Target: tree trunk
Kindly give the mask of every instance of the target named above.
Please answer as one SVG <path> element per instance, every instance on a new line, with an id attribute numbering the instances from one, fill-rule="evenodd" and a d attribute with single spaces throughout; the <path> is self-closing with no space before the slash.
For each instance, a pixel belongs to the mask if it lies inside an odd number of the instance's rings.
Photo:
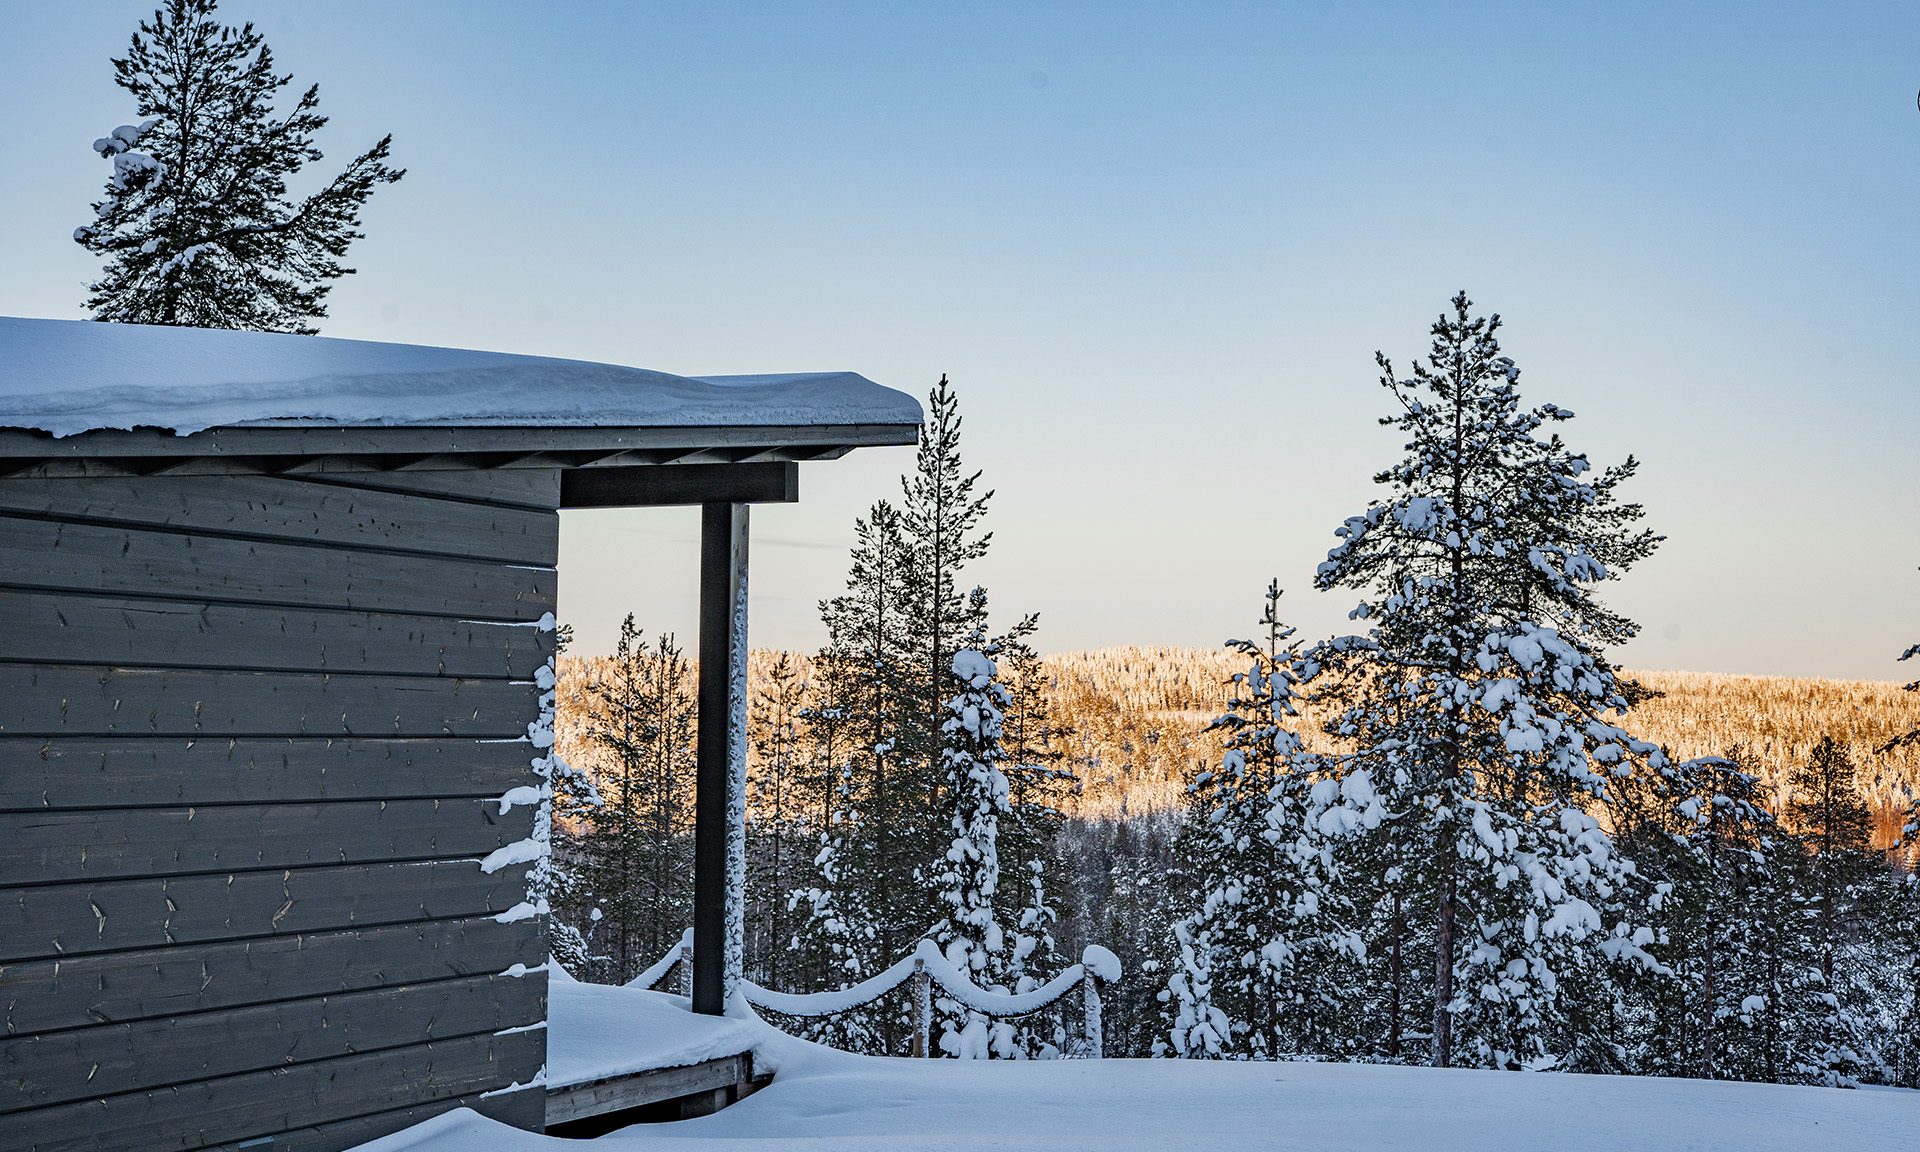
<path id="1" fill-rule="evenodd" d="M 1450 1003 L 1454 995 L 1453 982 L 1454 938 L 1455 921 L 1453 845 L 1449 843 L 1444 846 L 1440 894 L 1437 902 L 1436 929 L 1435 990 L 1433 1005 L 1432 1049 L 1431 1064 L 1435 1067 L 1450 1067 L 1451 1033 Z"/>
<path id="2" fill-rule="evenodd" d="M 1393 906 L 1391 925 L 1388 1055 L 1397 1059 L 1402 1052 L 1402 996 L 1404 975 L 1402 950 L 1405 926 L 1400 893 L 1396 888 L 1392 896 Z"/>

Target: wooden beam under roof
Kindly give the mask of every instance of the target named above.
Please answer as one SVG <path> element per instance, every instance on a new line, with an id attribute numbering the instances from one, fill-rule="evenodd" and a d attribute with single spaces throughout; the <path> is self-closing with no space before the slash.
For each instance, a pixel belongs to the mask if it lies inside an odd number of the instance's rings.
<path id="1" fill-rule="evenodd" d="M 560 505 L 562 509 L 729 503 L 792 503 L 799 499 L 799 465 L 791 462 L 761 462 L 737 464 L 691 464 L 589 467 L 562 471 Z"/>

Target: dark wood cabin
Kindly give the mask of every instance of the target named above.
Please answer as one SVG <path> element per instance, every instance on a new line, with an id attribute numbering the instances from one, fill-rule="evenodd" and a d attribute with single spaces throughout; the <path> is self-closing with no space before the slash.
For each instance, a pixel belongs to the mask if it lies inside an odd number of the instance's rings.
<path id="1" fill-rule="evenodd" d="M 535 810 L 496 802 L 512 787 L 537 784 L 528 733 L 541 711 L 537 672 L 552 656 L 560 508 L 702 504 L 701 716 L 724 716 L 746 572 L 747 504 L 796 499 L 798 465 L 867 445 L 912 444 L 921 415 L 914 400 L 848 373 L 695 379 L 587 363 L 317 338 L 0 318 L 0 1133 L 8 1152 L 230 1148 L 341 1150 L 459 1105 L 538 1131 L 545 1093 L 529 1089 L 545 1062 L 545 916 L 503 916 L 526 898 L 526 864 L 484 873 L 480 860 L 530 836 Z M 695 1009 L 719 1011 L 728 725 L 701 725 Z"/>

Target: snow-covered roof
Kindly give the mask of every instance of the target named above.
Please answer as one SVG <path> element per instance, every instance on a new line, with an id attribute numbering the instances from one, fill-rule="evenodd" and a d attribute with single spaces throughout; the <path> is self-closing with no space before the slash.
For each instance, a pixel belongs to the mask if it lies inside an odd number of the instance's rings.
<path id="1" fill-rule="evenodd" d="M 66 437 L 99 430 L 153 428 L 185 435 L 211 428 L 742 428 L 920 424 L 922 411 L 916 399 L 850 372 L 694 377 L 584 361 L 320 337 L 74 321 L 0 317 L 0 426 Z"/>

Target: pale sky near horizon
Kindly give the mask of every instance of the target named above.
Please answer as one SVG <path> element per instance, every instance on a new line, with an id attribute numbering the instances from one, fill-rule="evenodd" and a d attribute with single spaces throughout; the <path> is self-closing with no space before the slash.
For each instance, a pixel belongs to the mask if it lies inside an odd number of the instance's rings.
<path id="1" fill-rule="evenodd" d="M 297 86 L 321 84 L 326 173 L 388 130 L 408 177 L 373 200 L 324 334 L 604 360 L 691 374 L 847 369 L 919 395 L 947 372 L 963 397 L 966 457 L 995 489 L 993 553 L 974 570 L 1003 615 L 1039 610 L 1046 650 L 1138 643 L 1210 645 L 1251 630 L 1270 575 L 1307 637 L 1341 630 L 1352 595 L 1311 591 L 1311 571 L 1397 450 L 1371 360 L 1377 347 L 1406 367 L 1454 289 L 1503 314 L 1525 397 L 1574 409 L 1566 438 L 1601 464 L 1634 452 L 1644 466 L 1629 490 L 1669 542 L 1608 592 L 1646 630 L 1617 657 L 1627 666 L 1888 679 L 1920 676 L 1896 658 L 1920 633 L 1920 4 L 576 4 L 227 1 L 225 18 L 254 21 Z M 0 3 L 0 315 L 78 317 L 95 262 L 69 238 L 108 173 L 88 143 L 134 115 L 108 66 L 152 2 Z M 810 648 L 821 640 L 813 603 L 841 587 L 854 516 L 897 489 L 911 450 L 884 448 L 802 468 L 802 504 L 754 510 L 753 643 Z M 691 639 L 696 515 L 673 509 L 564 515 L 561 604 L 587 651 L 606 649 L 622 612 Z"/>

